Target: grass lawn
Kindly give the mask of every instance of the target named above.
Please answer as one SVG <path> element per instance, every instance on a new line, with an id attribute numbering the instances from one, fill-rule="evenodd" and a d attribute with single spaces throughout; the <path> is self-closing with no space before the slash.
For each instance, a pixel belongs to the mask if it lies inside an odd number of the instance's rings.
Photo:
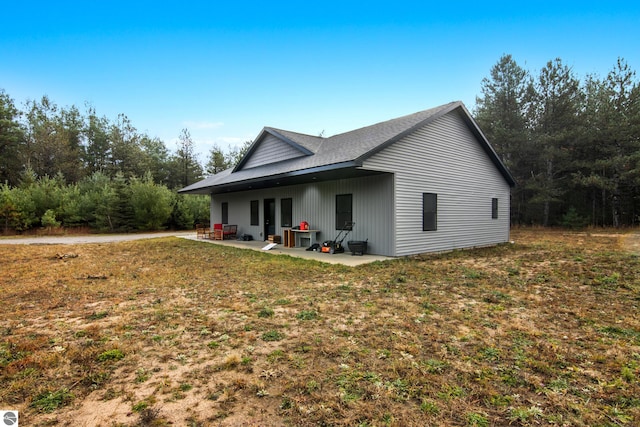
<path id="1" fill-rule="evenodd" d="M 522 425 L 597 426 L 640 425 L 640 255 L 624 249 L 625 235 L 541 230 L 513 230 L 515 243 L 489 248 L 393 260 L 351 268 L 174 238 L 108 244 L 20 246 L 0 245 L 0 409 L 19 409 L 21 425 L 98 426 L 266 426 L 291 425 L 408 426 L 439 425 L 465 426 Z"/>

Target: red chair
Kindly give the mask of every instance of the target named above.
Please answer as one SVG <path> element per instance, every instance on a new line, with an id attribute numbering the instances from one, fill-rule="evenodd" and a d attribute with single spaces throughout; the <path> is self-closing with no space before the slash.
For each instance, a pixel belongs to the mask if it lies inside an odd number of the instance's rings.
<path id="1" fill-rule="evenodd" d="M 213 240 L 224 240 L 223 224 L 221 223 L 218 223 L 214 224 L 213 229 L 212 236 Z"/>

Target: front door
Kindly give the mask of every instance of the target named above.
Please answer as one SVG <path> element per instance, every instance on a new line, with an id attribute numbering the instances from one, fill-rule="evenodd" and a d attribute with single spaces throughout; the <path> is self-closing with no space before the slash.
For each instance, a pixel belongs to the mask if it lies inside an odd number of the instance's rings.
<path id="1" fill-rule="evenodd" d="M 275 199 L 264 199 L 264 240 L 268 240 L 268 235 L 274 235 L 276 230 Z"/>

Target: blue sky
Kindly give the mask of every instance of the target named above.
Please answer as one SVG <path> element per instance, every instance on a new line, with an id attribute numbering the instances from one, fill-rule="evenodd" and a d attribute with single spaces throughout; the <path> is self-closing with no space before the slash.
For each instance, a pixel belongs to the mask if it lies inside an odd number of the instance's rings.
<path id="1" fill-rule="evenodd" d="M 114 122 L 119 113 L 126 114 L 139 131 L 162 139 L 172 151 L 182 128 L 188 128 L 203 162 L 214 143 L 224 149 L 254 138 L 265 125 L 316 135 L 322 132 L 328 136 L 460 99 L 472 111 L 483 80 L 503 54 L 510 53 L 519 64 L 536 75 L 547 61 L 559 57 L 581 78 L 590 73 L 604 77 L 622 56 L 635 71 L 640 71 L 640 5 L 637 1 L 611 2 L 464 2 L 397 1 L 240 2 L 76 1 L 42 2 L 25 0 L 4 5 L 0 28 L 0 85 L 22 109 L 23 103 L 46 95 L 60 106 L 75 105 L 84 112 L 86 102 Z"/>

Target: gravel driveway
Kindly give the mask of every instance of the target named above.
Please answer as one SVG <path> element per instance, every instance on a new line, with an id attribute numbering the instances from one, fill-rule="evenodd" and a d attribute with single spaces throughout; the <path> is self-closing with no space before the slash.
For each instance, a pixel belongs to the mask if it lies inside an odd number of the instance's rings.
<path id="1" fill-rule="evenodd" d="M 44 236 L 10 238 L 0 238 L 0 245 L 11 244 L 38 245 L 46 245 L 57 244 L 64 245 L 94 243 L 106 243 L 146 239 L 165 237 L 183 237 L 191 235 L 195 235 L 195 231 L 181 231 L 179 232 L 136 233 L 126 234 L 107 234 L 85 235 Z"/>

